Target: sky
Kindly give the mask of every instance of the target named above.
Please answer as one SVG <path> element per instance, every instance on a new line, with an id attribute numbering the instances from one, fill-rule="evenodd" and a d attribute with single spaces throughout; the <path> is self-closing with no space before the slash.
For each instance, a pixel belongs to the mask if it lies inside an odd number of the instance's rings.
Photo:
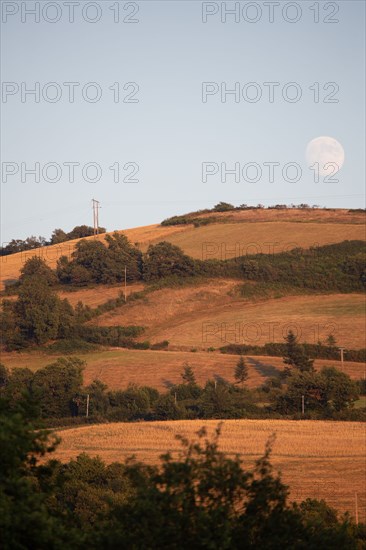
<path id="1" fill-rule="evenodd" d="M 158 223 L 169 216 L 210 207 L 220 201 L 241 204 L 307 203 L 330 207 L 364 208 L 365 174 L 365 58 L 365 5 L 364 1 L 310 2 L 263 2 L 137 1 L 66 1 L 2 2 L 1 45 L 1 242 L 33 235 L 49 237 L 56 227 L 69 232 L 74 226 L 93 223 L 91 198 L 100 200 L 99 224 L 111 230 Z M 307 143 L 322 135 L 337 140 L 344 150 L 344 165 L 334 174 L 319 174 L 306 163 Z"/>

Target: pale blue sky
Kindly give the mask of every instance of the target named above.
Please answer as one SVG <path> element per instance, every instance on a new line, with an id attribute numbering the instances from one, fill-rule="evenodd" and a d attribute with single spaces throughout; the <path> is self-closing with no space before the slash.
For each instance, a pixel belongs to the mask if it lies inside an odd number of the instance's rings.
<path id="1" fill-rule="evenodd" d="M 29 98 L 22 104 L 20 91 L 1 103 L 2 162 L 25 163 L 29 168 L 37 161 L 42 167 L 51 162 L 99 163 L 104 172 L 98 183 L 84 181 L 80 168 L 76 168 L 75 183 L 69 183 L 67 168 L 63 166 L 61 180 L 55 183 L 42 180 L 37 184 L 30 175 L 23 183 L 19 173 L 1 182 L 2 210 L 1 242 L 34 234 L 49 237 L 55 227 L 69 230 L 75 225 L 92 223 L 91 198 L 101 201 L 100 224 L 111 230 L 156 223 L 168 216 L 211 206 L 221 200 L 240 204 L 308 202 L 332 207 L 363 207 L 365 182 L 364 45 L 365 5 L 363 1 L 319 2 L 320 23 L 314 23 L 313 2 L 296 2 L 302 11 L 300 21 L 291 24 L 284 20 L 281 11 L 286 2 L 281 2 L 272 24 L 264 2 L 255 2 L 262 10 L 262 18 L 257 23 L 235 22 L 232 16 L 222 24 L 219 13 L 209 17 L 207 23 L 202 24 L 202 1 L 165 1 L 119 2 L 122 18 L 138 4 L 137 23 L 113 23 L 112 1 L 96 2 L 102 13 L 100 21 L 92 25 L 82 19 L 81 9 L 86 3 L 81 0 L 75 10 L 75 23 L 69 23 L 65 2 L 58 2 L 61 21 L 35 23 L 28 15 L 25 23 L 21 22 L 21 2 L 1 2 L 19 7 L 19 11 L 2 23 L 2 82 L 26 83 L 27 87 L 55 82 L 61 86 L 62 98 L 55 103 Z M 280 171 L 272 184 L 265 171 L 257 183 L 229 180 L 221 183 L 219 175 L 202 182 L 201 165 L 207 162 L 241 163 L 296 162 L 303 167 L 301 180 L 295 183 L 285 182 Z M 305 166 L 305 147 L 310 140 L 322 135 L 335 137 L 345 148 L 345 162 L 336 183 L 314 182 L 313 173 Z M 236 83 L 256 82 L 264 94 L 258 103 L 236 102 L 229 96 L 224 104 L 217 93 L 202 104 L 202 82 L 226 82 L 229 89 Z M 114 103 L 112 91 L 107 88 L 115 83 L 137 82 L 139 103 Z M 131 162 L 139 164 L 138 183 L 114 182 L 110 165 Z M 325 93 L 321 87 L 328 82 L 338 83 L 337 103 L 314 102 L 314 92 L 308 89 L 315 82 L 320 82 L 321 99 Z M 98 103 L 89 103 L 81 98 L 80 88 L 88 82 L 98 82 L 104 94 Z M 296 82 L 302 91 L 302 99 L 296 103 L 283 101 L 280 90 L 287 82 Z M 75 103 L 69 103 L 64 82 L 81 82 L 75 93 Z M 264 82 L 279 82 L 274 103 L 269 102 Z M 338 23 L 324 23 L 324 17 L 331 17 L 332 6 L 339 6 Z M 36 2 L 25 2 L 31 8 Z"/>

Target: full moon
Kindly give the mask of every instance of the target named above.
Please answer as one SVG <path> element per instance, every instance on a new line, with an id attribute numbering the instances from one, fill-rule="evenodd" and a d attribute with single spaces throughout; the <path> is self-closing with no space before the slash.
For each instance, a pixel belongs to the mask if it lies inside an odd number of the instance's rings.
<path id="1" fill-rule="evenodd" d="M 345 155 L 342 145 L 334 138 L 326 136 L 322 136 L 313 139 L 308 144 L 306 150 L 306 159 L 309 167 L 313 167 L 319 175 L 326 176 L 331 176 L 340 170 L 344 163 Z"/>

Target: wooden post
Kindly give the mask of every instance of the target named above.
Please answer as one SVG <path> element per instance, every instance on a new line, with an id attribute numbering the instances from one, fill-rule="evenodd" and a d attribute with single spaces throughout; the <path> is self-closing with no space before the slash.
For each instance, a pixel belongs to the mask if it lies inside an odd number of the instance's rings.
<path id="1" fill-rule="evenodd" d="M 355 496 L 355 520 L 357 526 L 359 522 L 358 513 L 358 495 L 356 491 Z"/>
<path id="2" fill-rule="evenodd" d="M 301 396 L 302 408 L 302 414 L 303 416 L 305 412 L 305 408 L 304 395 Z"/>
<path id="3" fill-rule="evenodd" d="M 86 417 L 90 416 L 89 415 L 89 394 L 87 394 L 86 407 Z"/>

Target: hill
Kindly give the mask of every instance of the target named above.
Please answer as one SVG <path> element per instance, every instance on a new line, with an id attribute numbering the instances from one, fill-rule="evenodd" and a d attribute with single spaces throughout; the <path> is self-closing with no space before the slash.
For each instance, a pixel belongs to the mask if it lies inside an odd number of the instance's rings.
<path id="1" fill-rule="evenodd" d="M 355 511 L 355 494 L 357 494 L 359 517 L 359 521 L 365 521 L 366 508 L 364 466 L 364 427 L 361 423 L 353 422 L 261 420 L 226 420 L 223 425 L 220 448 L 228 454 L 240 454 L 246 465 L 251 466 L 256 458 L 261 455 L 266 441 L 271 434 L 276 433 L 276 438 L 271 461 L 275 468 L 282 472 L 284 482 L 290 486 L 290 498 L 298 501 L 309 497 L 327 500 L 329 504 L 343 512 L 348 511 L 353 515 Z M 151 463 L 156 463 L 160 455 L 168 450 L 176 453 L 180 447 L 174 435 L 181 434 L 191 439 L 203 424 L 211 430 L 217 425 L 217 421 L 176 421 L 103 424 L 64 430 L 59 432 L 62 442 L 54 454 L 55 458 L 66 461 L 84 452 L 94 456 L 98 455 L 106 462 L 120 461 L 133 454 L 139 459 Z"/>
<path id="2" fill-rule="evenodd" d="M 297 209 L 271 210 L 265 209 L 249 210 L 197 215 L 201 219 L 211 219 L 216 221 L 210 225 L 196 227 L 192 224 L 168 226 L 163 226 L 158 224 L 122 230 L 129 240 L 143 251 L 151 244 L 166 240 L 181 247 L 186 253 L 196 258 L 210 258 L 226 259 L 240 254 L 267 253 L 276 253 L 296 247 L 308 248 L 311 246 L 329 244 L 347 240 L 365 239 L 364 223 L 365 217 L 364 213 L 339 209 L 335 210 Z M 53 269 L 59 257 L 63 255 L 70 256 L 79 238 L 59 244 L 1 257 L 0 290 L 4 288 L 5 283 L 17 280 L 22 266 L 27 259 L 35 255 L 42 257 Z M 103 241 L 106 234 L 101 234 L 97 238 Z M 95 237 L 86 237 L 90 240 Z"/>

